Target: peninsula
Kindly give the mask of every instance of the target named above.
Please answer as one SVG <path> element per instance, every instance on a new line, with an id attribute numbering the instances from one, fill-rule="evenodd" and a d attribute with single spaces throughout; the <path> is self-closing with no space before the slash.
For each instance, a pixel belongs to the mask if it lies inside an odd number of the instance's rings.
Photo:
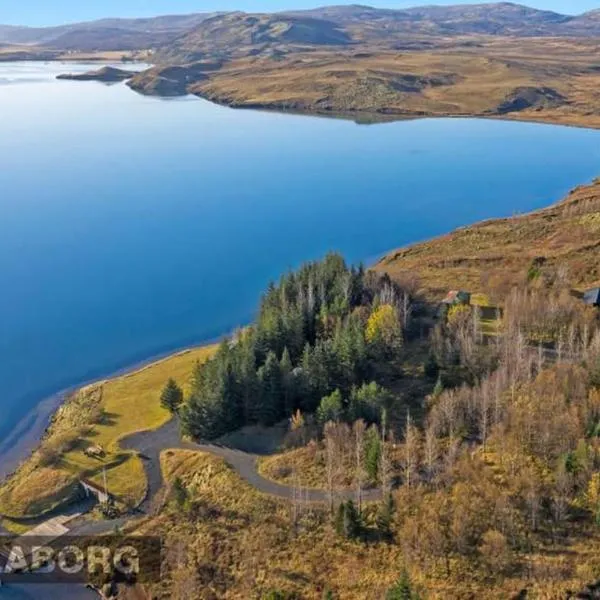
<path id="1" fill-rule="evenodd" d="M 74 58 L 112 53 L 120 58 L 144 60 L 155 67 L 128 80 L 131 88 L 141 93 L 160 96 L 195 95 L 230 106 L 349 116 L 358 119 L 374 115 L 381 119 L 432 116 L 479 116 L 600 127 L 600 106 L 594 91 L 600 83 L 596 39 L 600 34 L 600 20 L 596 11 L 573 16 L 507 3 L 391 10 L 359 6 L 333 6 L 313 10 L 267 13 L 222 12 L 139 20 L 115 20 L 43 29 L 0 27 L 0 60 Z M 91 75 L 91 79 L 124 78 L 114 74 Z"/>
<path id="2" fill-rule="evenodd" d="M 90 71 L 85 73 L 69 74 L 61 74 L 57 76 L 57 79 L 62 80 L 85 81 L 97 81 L 107 83 L 113 83 L 128 80 L 136 74 L 134 71 L 129 71 L 109 66 L 105 66 L 98 70 Z"/>

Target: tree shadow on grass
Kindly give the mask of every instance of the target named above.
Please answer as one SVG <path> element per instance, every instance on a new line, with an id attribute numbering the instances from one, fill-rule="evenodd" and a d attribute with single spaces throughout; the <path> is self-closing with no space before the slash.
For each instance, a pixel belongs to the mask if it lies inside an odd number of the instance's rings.
<path id="1" fill-rule="evenodd" d="M 116 413 L 111 413 L 103 410 L 102 414 L 97 422 L 98 425 L 109 426 L 113 426 L 117 424 L 120 415 Z"/>

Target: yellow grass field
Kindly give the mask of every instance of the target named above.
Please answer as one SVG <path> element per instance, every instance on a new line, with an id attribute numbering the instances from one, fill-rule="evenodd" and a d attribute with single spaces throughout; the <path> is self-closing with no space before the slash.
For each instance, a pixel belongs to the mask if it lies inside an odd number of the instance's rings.
<path id="1" fill-rule="evenodd" d="M 88 457 L 79 449 L 69 452 L 63 459 L 69 468 L 78 472 L 85 472 L 92 481 L 102 485 L 102 467 L 106 466 L 108 490 L 128 504 L 137 504 L 144 496 L 146 485 L 142 462 L 138 457 L 119 448 L 119 441 L 129 435 L 146 430 L 157 429 L 168 421 L 171 416 L 169 412 L 160 406 L 159 398 L 162 388 L 169 377 L 173 377 L 186 392 L 194 365 L 199 361 L 203 361 L 212 355 L 216 346 L 208 346 L 178 354 L 143 368 L 136 372 L 101 383 L 103 394 L 103 406 L 107 421 L 94 427 L 94 435 L 88 439 L 89 445 L 96 444 L 102 447 L 107 454 L 104 461 Z"/>
<path id="2" fill-rule="evenodd" d="M 109 491 L 125 505 L 134 506 L 143 499 L 147 487 L 141 459 L 133 453 L 122 451 L 118 442 L 132 433 L 159 428 L 172 417 L 160 404 L 160 393 L 168 378 L 173 377 L 182 387 L 186 394 L 189 390 L 189 381 L 195 364 L 209 358 L 217 348 L 214 344 L 176 354 L 133 372 L 83 388 L 78 394 L 91 399 L 94 394 L 101 394 L 100 408 L 104 411 L 101 420 L 67 452 L 63 454 L 51 470 L 40 465 L 40 454 L 48 440 L 43 441 L 40 448 L 0 490 L 0 513 L 16 517 L 33 517 L 50 510 L 67 497 L 75 479 L 84 477 L 102 485 L 104 467 Z M 93 458 L 84 454 L 84 450 L 93 445 L 99 445 L 105 452 L 104 458 Z M 67 432 L 51 430 L 51 438 Z M 41 487 L 40 480 L 46 481 Z"/>
<path id="3" fill-rule="evenodd" d="M 165 570 L 159 583 L 146 590 L 155 598 L 190 598 L 234 600 L 266 598 L 274 591 L 309 600 L 322 600 L 324 591 L 330 589 L 336 598 L 347 600 L 370 600 L 383 597 L 404 567 L 408 568 L 415 587 L 429 600 L 462 600 L 467 599 L 498 600 L 516 597 L 527 586 L 533 598 L 552 600 L 566 598 L 565 589 L 579 589 L 594 576 L 600 542 L 597 530 L 583 533 L 575 526 L 568 548 L 558 545 L 524 557 L 539 576 L 533 583 L 513 575 L 495 583 L 477 576 L 466 561 L 453 560 L 453 575 L 448 579 L 441 564 L 424 571 L 404 552 L 400 537 L 395 544 L 366 544 L 344 539 L 336 535 L 327 512 L 300 506 L 297 526 L 292 525 L 292 511 L 288 502 L 263 495 L 251 487 L 220 459 L 204 453 L 185 450 L 166 450 L 160 458 L 166 481 L 171 485 L 177 477 L 187 490 L 188 502 L 181 508 L 172 499 L 157 516 L 136 523 L 134 535 L 160 535 L 165 543 Z M 565 574 L 561 581 L 554 581 L 551 576 L 559 570 Z M 401 514 L 404 497 L 398 494 L 396 502 Z"/>

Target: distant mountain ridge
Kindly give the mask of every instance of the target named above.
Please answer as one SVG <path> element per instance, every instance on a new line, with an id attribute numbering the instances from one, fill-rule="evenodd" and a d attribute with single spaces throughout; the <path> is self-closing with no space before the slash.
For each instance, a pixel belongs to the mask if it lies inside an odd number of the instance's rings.
<path id="1" fill-rule="evenodd" d="M 108 18 L 90 22 L 75 23 L 42 28 L 6 25 L 0 25 L 0 43 L 8 44 L 41 45 L 63 50 L 75 49 L 94 50 L 117 49 L 121 50 L 147 48 L 161 45 L 192 29 L 206 19 L 219 13 L 198 13 L 185 15 L 169 15 L 147 18 Z"/>
<path id="2" fill-rule="evenodd" d="M 334 5 L 314 9 L 254 14 L 239 12 L 203 13 L 184 15 L 171 15 L 139 19 L 103 19 L 98 21 L 43 28 L 0 26 L 0 44 L 16 44 L 37 45 L 64 50 L 105 50 L 160 49 L 160 55 L 168 60 L 196 59 L 209 56 L 221 57 L 270 53 L 276 55 L 281 46 L 339 46 L 372 43 L 394 47 L 403 36 L 436 36 L 487 35 L 529 37 L 544 36 L 569 37 L 600 37 L 600 9 L 575 16 L 567 15 L 508 2 L 447 6 L 424 6 L 405 9 L 382 9 L 364 5 Z"/>
<path id="3" fill-rule="evenodd" d="M 591 13 L 587 13 L 577 16 L 570 16 L 547 10 L 541 10 L 518 4 L 507 2 L 486 4 L 469 4 L 442 6 L 432 5 L 415 7 L 404 9 L 377 9 L 362 5 L 348 5 L 332 6 L 303 11 L 297 11 L 292 14 L 308 14 L 330 20 L 339 25 L 351 26 L 373 21 L 388 27 L 388 32 L 423 33 L 430 34 L 453 35 L 479 34 L 532 36 L 539 35 L 600 35 L 600 28 L 596 28 L 594 32 L 586 32 Z M 382 31 L 381 38 L 387 33 Z"/>
<path id="4" fill-rule="evenodd" d="M 306 15 L 276 14 L 249 14 L 240 12 L 216 16 L 208 19 L 161 50 L 158 55 L 159 59 L 168 62 L 191 62 L 208 57 L 231 58 L 256 55 L 270 52 L 276 56 L 278 47 L 301 46 L 346 46 L 353 43 L 352 37 L 334 22 Z"/>
<path id="5" fill-rule="evenodd" d="M 390 49 L 401 49 L 416 38 L 437 38 L 477 35 L 528 37 L 600 37 L 600 13 L 588 13 L 578 16 L 570 16 L 511 3 L 503 3 L 447 6 L 426 6 L 399 10 L 374 8 L 362 5 L 339 5 L 307 10 L 257 14 L 233 13 L 218 15 L 205 20 L 170 44 L 165 45 L 157 54 L 157 60 L 168 62 L 185 62 L 215 58 L 224 59 L 258 55 L 276 57 L 310 46 L 353 46 L 367 45 Z"/>

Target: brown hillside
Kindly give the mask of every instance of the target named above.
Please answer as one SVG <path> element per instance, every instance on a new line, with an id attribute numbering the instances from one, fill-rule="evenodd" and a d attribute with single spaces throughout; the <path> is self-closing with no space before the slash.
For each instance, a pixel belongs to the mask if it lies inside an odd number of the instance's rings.
<path id="1" fill-rule="evenodd" d="M 524 282 L 534 272 L 548 284 L 560 279 L 578 290 L 600 284 L 600 178 L 592 184 L 575 188 L 566 199 L 546 209 L 522 216 L 488 221 L 461 229 L 439 238 L 390 253 L 375 266 L 396 278 L 409 271 L 418 273 L 425 290 L 433 295 L 443 294 L 450 288 L 495 291 L 501 294 L 513 284 Z"/>
<path id="2" fill-rule="evenodd" d="M 191 73 L 185 91 L 234 107 L 259 108 L 354 115 L 375 114 L 389 116 L 502 116 L 506 118 L 600 127 L 600 73 L 595 65 L 597 54 L 595 43 L 551 39 L 512 40 L 504 38 L 467 38 L 457 41 L 438 39 L 434 50 L 414 50 L 402 52 L 331 49 L 287 55 L 276 60 L 263 57 L 242 58 L 225 62 L 221 68 L 200 81 Z"/>

